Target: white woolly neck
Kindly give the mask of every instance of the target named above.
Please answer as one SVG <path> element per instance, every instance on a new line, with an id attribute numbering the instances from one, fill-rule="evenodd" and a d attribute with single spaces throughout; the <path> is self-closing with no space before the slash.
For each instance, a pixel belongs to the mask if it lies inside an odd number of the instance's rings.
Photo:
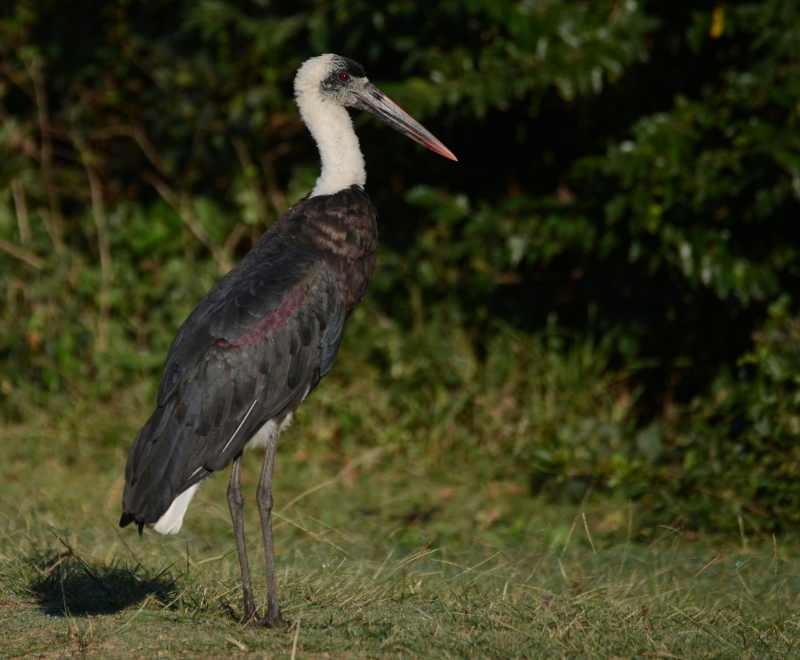
<path id="1" fill-rule="evenodd" d="M 363 186 L 366 181 L 365 163 L 351 119 L 346 109 L 331 99 L 325 98 L 320 91 L 320 83 L 330 72 L 331 55 L 323 55 L 307 60 L 299 69 L 295 79 L 295 91 L 296 101 L 302 118 L 317 144 L 321 160 L 321 171 L 311 195 L 315 196 L 332 194 L 356 184 Z"/>

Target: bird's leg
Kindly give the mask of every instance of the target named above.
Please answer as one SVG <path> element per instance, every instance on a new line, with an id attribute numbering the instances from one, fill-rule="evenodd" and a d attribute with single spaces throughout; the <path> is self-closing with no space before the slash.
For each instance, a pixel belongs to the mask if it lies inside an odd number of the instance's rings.
<path id="1" fill-rule="evenodd" d="M 277 427 L 270 430 L 266 444 L 265 455 L 258 488 L 257 499 L 260 513 L 267 575 L 267 595 L 268 601 L 266 617 L 261 621 L 265 626 L 274 627 L 282 623 L 277 594 L 277 586 L 271 516 L 273 503 L 272 494 L 272 478 L 276 455 L 278 437 L 279 433 Z"/>
<path id="2" fill-rule="evenodd" d="M 243 511 L 244 503 L 241 492 L 240 477 L 240 467 L 241 455 L 234 460 L 227 491 L 229 507 L 233 524 L 237 550 L 241 572 L 243 595 L 243 608 L 244 622 L 248 622 L 256 618 L 256 608 L 254 599 L 248 559 L 246 550 Z"/>

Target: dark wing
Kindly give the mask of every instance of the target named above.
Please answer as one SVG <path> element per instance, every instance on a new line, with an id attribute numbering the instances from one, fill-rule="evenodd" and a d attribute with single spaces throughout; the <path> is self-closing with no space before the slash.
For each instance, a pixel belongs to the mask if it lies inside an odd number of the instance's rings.
<path id="1" fill-rule="evenodd" d="M 280 419 L 297 405 L 332 366 L 342 334 L 347 309 L 333 272 L 317 251 L 301 247 L 279 234 L 267 235 L 236 269 L 223 278 L 183 324 L 169 352 L 159 392 L 157 409 L 142 429 L 129 454 L 123 503 L 123 522 L 155 523 L 179 493 L 232 461 L 257 430 L 270 419 Z"/>

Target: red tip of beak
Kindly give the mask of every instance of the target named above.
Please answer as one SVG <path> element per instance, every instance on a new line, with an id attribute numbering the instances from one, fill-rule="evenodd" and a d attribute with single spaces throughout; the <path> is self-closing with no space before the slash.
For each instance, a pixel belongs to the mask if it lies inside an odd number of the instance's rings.
<path id="1" fill-rule="evenodd" d="M 430 150 L 452 161 L 458 162 L 457 157 L 446 147 L 442 143 L 437 143 L 425 142 L 424 146 Z"/>

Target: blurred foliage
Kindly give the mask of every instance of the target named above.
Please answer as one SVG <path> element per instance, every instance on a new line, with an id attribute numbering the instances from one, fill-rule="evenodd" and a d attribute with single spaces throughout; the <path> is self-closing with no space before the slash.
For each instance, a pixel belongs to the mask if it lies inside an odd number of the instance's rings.
<path id="1" fill-rule="evenodd" d="M 368 164 L 370 193 L 381 212 L 382 256 L 368 308 L 357 316 L 344 349 L 353 373 L 373 370 L 395 404 L 397 429 L 426 447 L 427 427 L 468 429 L 462 445 L 493 458 L 489 471 L 528 475 L 532 491 L 573 498 L 601 489 L 632 498 L 656 518 L 735 527 L 742 515 L 755 527 L 776 528 L 799 521 L 797 290 L 800 271 L 800 5 L 789 0 L 729 3 L 592 2 L 447 0 L 429 5 L 397 0 L 376 5 L 362 0 L 286 3 L 267 0 L 73 3 L 19 0 L 0 8 L 0 397 L 4 417 L 22 416 L 21 396 L 46 403 L 53 391 L 103 397 L 142 379 L 155 380 L 173 332 L 200 297 L 288 205 L 306 193 L 316 174 L 316 154 L 291 101 L 291 80 L 299 62 L 320 51 L 342 52 L 362 62 L 375 81 L 439 135 L 461 159 L 455 167 L 365 119 L 357 123 Z"/>
<path id="2" fill-rule="evenodd" d="M 724 524 L 724 512 L 735 511 L 751 520 L 766 518 L 775 511 L 780 512 L 784 523 L 797 525 L 800 521 L 795 485 L 800 477 L 800 320 L 789 316 L 789 296 L 780 299 L 771 306 L 767 322 L 756 334 L 753 348 L 742 357 L 732 373 L 719 376 L 709 395 L 695 399 L 683 414 L 674 431 L 672 466 L 661 471 L 665 481 L 695 495 L 681 505 L 688 521 L 695 525 L 711 516 L 719 524 Z"/>

